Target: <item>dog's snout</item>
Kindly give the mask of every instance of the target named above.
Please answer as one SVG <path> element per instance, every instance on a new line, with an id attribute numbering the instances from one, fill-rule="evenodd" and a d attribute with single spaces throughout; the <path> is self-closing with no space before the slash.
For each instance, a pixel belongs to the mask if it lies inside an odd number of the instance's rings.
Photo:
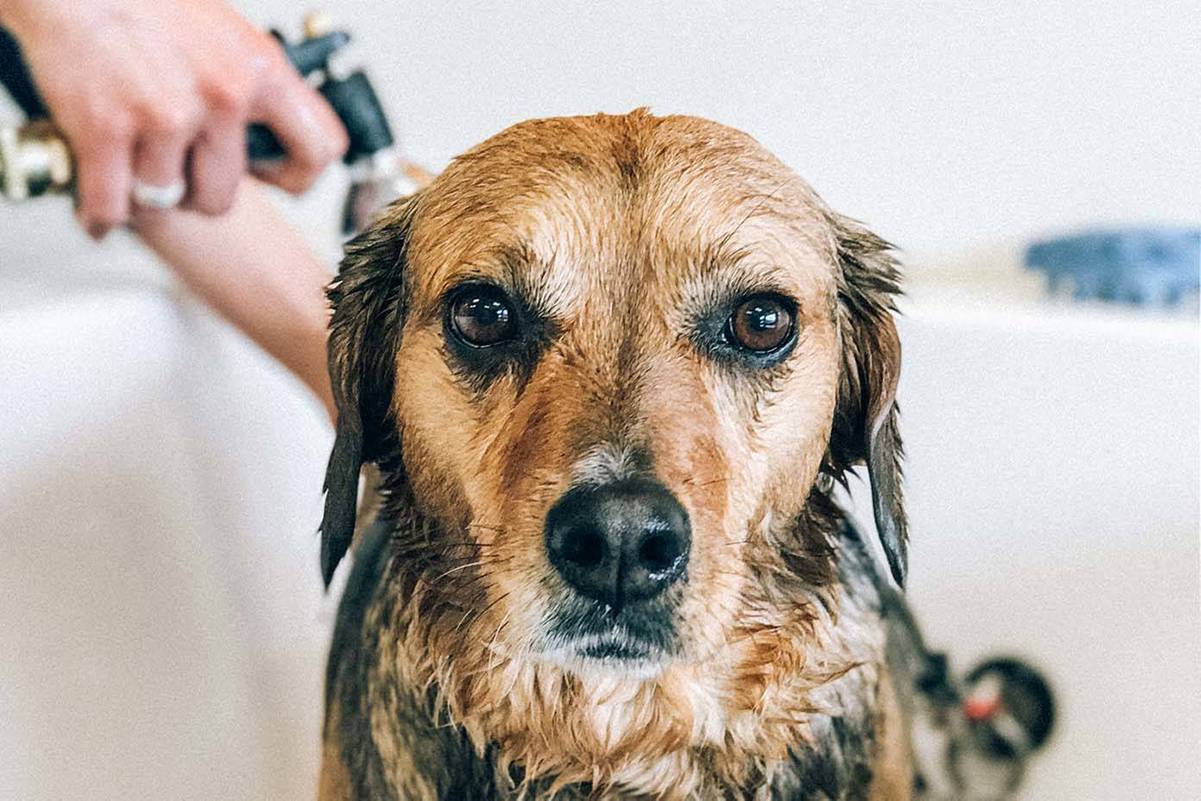
<path id="1" fill-rule="evenodd" d="M 585 596 L 618 609 L 628 603 L 650 599 L 684 576 L 691 540 L 688 514 L 667 489 L 653 481 L 621 481 L 597 487 L 580 487 L 567 492 L 552 508 L 546 520 L 546 544 L 551 563 L 568 584 Z"/>

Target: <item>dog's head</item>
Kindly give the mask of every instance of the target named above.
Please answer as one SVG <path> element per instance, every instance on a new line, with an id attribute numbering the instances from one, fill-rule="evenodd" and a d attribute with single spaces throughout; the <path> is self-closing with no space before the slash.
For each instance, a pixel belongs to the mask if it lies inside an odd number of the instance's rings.
<path id="1" fill-rule="evenodd" d="M 393 208 L 350 245 L 334 288 L 329 362 L 340 416 L 328 474 L 323 564 L 327 580 L 350 542 L 360 465 L 376 460 L 387 477 L 393 515 L 408 521 L 396 544 L 410 561 L 433 662 L 463 660 L 475 649 L 507 664 L 551 665 L 569 675 L 629 676 L 652 682 L 673 664 L 736 684 L 774 660 L 788 670 L 780 645 L 812 618 L 813 599 L 835 580 L 831 546 L 816 518 L 830 514 L 829 486 L 857 462 L 868 464 L 880 537 L 897 582 L 905 577 L 905 531 L 900 499 L 895 403 L 900 349 L 890 313 L 898 275 L 886 242 L 830 211 L 801 180 L 748 136 L 705 120 L 635 114 L 542 120 L 515 125 L 459 158 L 427 188 Z"/>

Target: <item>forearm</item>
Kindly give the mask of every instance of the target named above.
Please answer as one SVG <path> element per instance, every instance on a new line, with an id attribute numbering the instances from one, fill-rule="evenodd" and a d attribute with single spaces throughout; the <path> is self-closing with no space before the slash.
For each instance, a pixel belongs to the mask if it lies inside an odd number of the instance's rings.
<path id="1" fill-rule="evenodd" d="M 288 368 L 315 393 L 332 416 L 334 411 L 326 364 L 328 309 L 323 290 L 332 276 L 329 268 L 317 259 L 303 238 L 282 219 L 259 184 L 247 178 L 239 189 L 234 206 L 226 216 L 212 218 L 181 211 L 139 215 L 134 226 L 136 233 L 197 295 Z"/>

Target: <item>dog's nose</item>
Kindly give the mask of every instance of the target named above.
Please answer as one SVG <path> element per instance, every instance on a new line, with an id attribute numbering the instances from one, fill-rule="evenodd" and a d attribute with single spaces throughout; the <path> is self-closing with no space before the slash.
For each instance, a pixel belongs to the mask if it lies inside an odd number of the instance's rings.
<path id="1" fill-rule="evenodd" d="M 683 576 L 690 548 L 690 527 L 687 512 L 667 489 L 653 481 L 631 480 L 595 487 L 580 487 L 569 491 L 551 508 L 546 521 L 546 542 L 550 561 L 562 577 L 582 595 L 604 603 L 615 609 L 629 603 L 652 598 Z"/>

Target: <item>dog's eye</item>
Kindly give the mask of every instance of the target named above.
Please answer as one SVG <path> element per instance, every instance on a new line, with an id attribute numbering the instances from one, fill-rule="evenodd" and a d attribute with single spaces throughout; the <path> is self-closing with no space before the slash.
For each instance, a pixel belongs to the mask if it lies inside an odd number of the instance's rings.
<path id="1" fill-rule="evenodd" d="M 511 303 L 498 288 L 484 286 L 474 286 L 460 291 L 452 300 L 449 317 L 452 328 L 457 337 L 472 347 L 486 347 L 502 343 L 513 338 L 517 329 L 517 315 Z"/>
<path id="2" fill-rule="evenodd" d="M 794 310 L 780 298 L 772 295 L 757 295 L 743 300 L 735 308 L 727 323 L 727 338 L 737 347 L 756 353 L 768 353 L 779 348 L 789 340 L 794 324 Z"/>

